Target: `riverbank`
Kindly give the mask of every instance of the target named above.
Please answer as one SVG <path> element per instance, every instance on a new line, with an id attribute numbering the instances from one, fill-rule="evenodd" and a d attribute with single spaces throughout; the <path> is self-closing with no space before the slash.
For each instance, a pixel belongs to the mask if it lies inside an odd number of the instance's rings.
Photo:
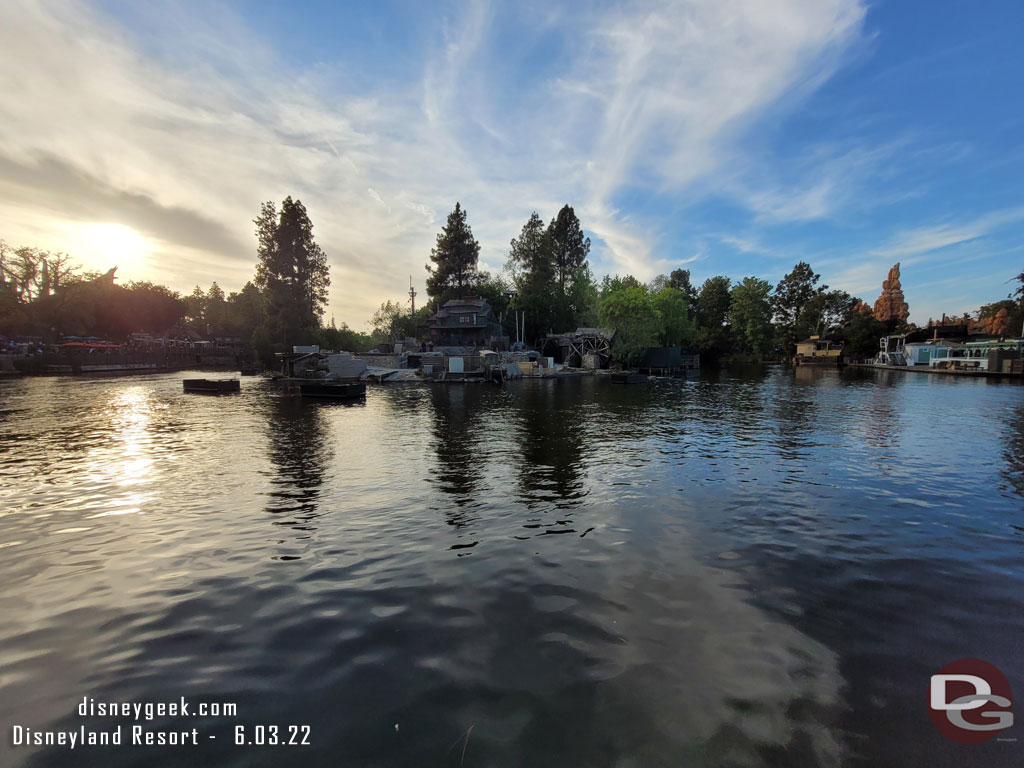
<path id="1" fill-rule="evenodd" d="M 238 370 L 238 365 L 183 363 L 170 365 L 154 363 L 101 364 L 87 365 L 51 364 L 25 370 L 0 370 L 0 377 L 11 378 L 24 376 L 31 377 L 88 376 L 103 374 L 129 375 L 140 374 L 171 373 L 190 370 L 227 371 Z"/>

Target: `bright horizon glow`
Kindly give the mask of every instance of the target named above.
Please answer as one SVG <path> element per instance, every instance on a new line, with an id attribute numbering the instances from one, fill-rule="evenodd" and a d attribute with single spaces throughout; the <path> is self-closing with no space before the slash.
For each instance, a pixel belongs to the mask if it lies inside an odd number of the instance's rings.
<path id="1" fill-rule="evenodd" d="M 81 246 L 76 249 L 73 244 L 68 249 L 74 259 L 75 254 L 97 268 L 105 270 L 116 266 L 122 282 L 128 279 L 141 279 L 137 276 L 145 273 L 148 268 L 146 257 L 151 248 L 147 240 L 132 229 L 121 224 L 103 223 L 86 225 L 83 229 L 80 240 Z"/>
<path id="2" fill-rule="evenodd" d="M 117 265 L 120 280 L 149 279 L 188 294 L 196 284 L 236 291 L 253 275 L 256 259 L 253 221 L 262 202 L 291 196 L 304 202 L 331 267 L 332 284 L 326 316 L 361 330 L 383 300 L 404 302 L 410 276 L 424 297 L 425 262 L 449 211 L 460 201 L 481 247 L 481 267 L 496 273 L 532 210 L 548 221 L 565 202 L 573 205 L 593 245 L 590 261 L 596 276 L 632 273 L 643 281 L 685 265 L 697 284 L 714 275 L 762 277 L 776 284 L 798 261 L 807 261 L 827 284 L 874 303 L 889 268 L 898 260 L 912 322 L 970 311 L 1007 295 L 1024 259 L 1022 108 L 1010 95 L 1024 91 L 1018 32 L 1024 25 L 1024 4 L 1014 0 L 942 8 L 921 0 L 713 0 L 554 3 L 473 1 L 424 5 L 405 0 L 353 4 L 159 0 L 141 5 L 110 0 L 7 0 L 0 13 L 0 237 L 10 244 L 68 251 L 73 261 L 101 271 Z M 114 221 L 136 236 L 103 228 L 91 240 L 80 233 Z"/>

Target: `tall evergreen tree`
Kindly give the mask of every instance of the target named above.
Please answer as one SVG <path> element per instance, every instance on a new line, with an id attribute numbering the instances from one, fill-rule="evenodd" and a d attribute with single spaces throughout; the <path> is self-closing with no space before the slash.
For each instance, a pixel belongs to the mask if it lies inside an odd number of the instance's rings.
<path id="1" fill-rule="evenodd" d="M 438 302 L 467 293 L 475 285 L 478 275 L 479 244 L 474 238 L 468 222 L 465 209 L 457 202 L 454 210 L 448 215 L 446 224 L 438 235 L 435 248 L 431 250 L 430 259 L 433 264 L 425 265 L 429 275 L 426 283 L 428 295 Z"/>
<path id="2" fill-rule="evenodd" d="M 567 304 L 555 281 L 556 270 L 552 252 L 550 231 L 537 213 L 533 212 L 521 231 L 520 236 L 511 240 L 507 267 L 513 276 L 518 294 L 516 308 L 526 313 L 527 339 L 531 339 L 553 330 L 554 324 L 560 324 Z"/>
<path id="3" fill-rule="evenodd" d="M 546 287 L 553 283 L 556 271 L 552 249 L 550 231 L 545 229 L 543 222 L 537 212 L 533 212 L 518 237 L 510 240 L 509 267 L 516 280 L 520 289 Z"/>
<path id="4" fill-rule="evenodd" d="M 572 207 L 566 203 L 547 228 L 554 271 L 562 294 L 566 294 L 567 286 L 571 286 L 571 281 L 574 274 L 585 265 L 590 248 L 590 239 L 585 237 L 580 223 Z"/>
<path id="5" fill-rule="evenodd" d="M 266 296 L 267 334 L 271 342 L 289 347 L 318 328 L 327 298 L 327 290 L 330 284 L 329 270 L 325 254 L 312 237 L 313 226 L 303 205 L 289 196 L 283 201 L 279 215 L 273 202 L 263 203 L 259 217 L 253 222 L 257 225 L 258 257 L 255 284 Z"/>

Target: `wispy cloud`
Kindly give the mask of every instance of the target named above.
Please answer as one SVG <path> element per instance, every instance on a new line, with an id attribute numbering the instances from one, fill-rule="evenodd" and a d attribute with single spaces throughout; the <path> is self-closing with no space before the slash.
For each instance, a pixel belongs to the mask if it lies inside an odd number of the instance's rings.
<path id="1" fill-rule="evenodd" d="M 885 258 L 913 256 L 931 253 L 954 245 L 971 241 L 985 236 L 1006 225 L 1024 220 L 1024 207 L 994 211 L 964 222 L 950 222 L 908 230 L 898 234 L 887 243 L 871 251 L 870 255 Z"/>
<path id="2" fill-rule="evenodd" d="M 629 189 L 679 193 L 737 159 L 741 139 L 763 113 L 820 85 L 841 63 L 843 54 L 860 33 L 865 7 L 854 0 L 696 0 L 687 4 L 656 2 L 546 14 L 539 30 L 558 39 L 565 57 L 512 83 L 502 74 L 503 32 L 495 17 L 517 8 L 474 1 L 439 28 L 435 46 L 426 49 L 417 82 L 357 84 L 330 66 L 287 64 L 231 10 L 157 4 L 146 8 L 163 23 L 149 26 L 77 3 L 11 1 L 0 7 L 0 164 L 9 169 L 0 188 L 0 215 L 8 222 L 5 239 L 35 238 L 40 246 L 71 248 L 71 242 L 38 242 L 39 237 L 66 238 L 68 221 L 117 221 L 138 230 L 154 244 L 148 275 L 183 289 L 200 276 L 235 288 L 251 275 L 254 253 L 251 222 L 261 200 L 293 195 L 305 202 L 333 267 L 332 314 L 358 325 L 382 299 L 402 294 L 409 273 L 419 282 L 438 227 L 457 199 L 466 206 L 489 268 L 501 267 L 509 240 L 534 208 L 549 217 L 565 202 L 573 203 L 596 240 L 595 258 L 607 271 L 632 272 L 645 279 L 679 264 L 659 250 L 659 230 L 643 210 L 623 211 L 617 200 Z M 836 180 L 785 201 L 766 192 L 750 193 L 751 206 L 767 215 L 794 218 L 828 210 Z"/>
<path id="3" fill-rule="evenodd" d="M 818 264 L 830 285 L 863 297 L 870 302 L 880 293 L 882 282 L 894 262 L 900 262 L 903 289 L 911 310 L 911 321 L 921 323 L 944 312 L 975 311 L 979 305 L 972 292 L 988 287 L 987 302 L 998 299 L 1003 291 L 991 291 L 993 284 L 1000 285 L 1001 279 L 984 266 L 975 268 L 975 274 L 969 277 L 951 274 L 948 265 L 953 262 L 965 260 L 981 263 L 1012 252 L 1000 248 L 990 249 L 981 245 L 985 239 L 1012 225 L 1024 221 L 1024 207 L 1001 209 L 960 221 L 951 220 L 897 232 L 882 243 L 842 257 L 822 260 Z M 949 252 L 956 251 L 955 259 Z"/>

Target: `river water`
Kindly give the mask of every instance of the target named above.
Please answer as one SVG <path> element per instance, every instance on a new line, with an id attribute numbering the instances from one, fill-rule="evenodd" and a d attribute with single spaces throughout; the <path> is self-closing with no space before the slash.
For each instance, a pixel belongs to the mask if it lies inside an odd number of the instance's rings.
<path id="1" fill-rule="evenodd" d="M 259 378 L 243 378 L 242 394 L 218 397 L 182 394 L 181 374 L 116 378 L 36 378 L 0 382 L 0 764 L 35 766 L 301 765 L 306 766 L 995 766 L 1024 764 L 1024 741 L 957 746 L 935 731 L 927 712 L 928 678 L 953 659 L 976 656 L 993 663 L 1024 693 L 1024 388 L 1011 384 L 909 374 L 770 369 L 624 387 L 599 377 L 493 385 L 369 387 L 365 403 L 324 403 L 287 397 Z M 138 723 L 148 731 L 197 728 L 201 746 L 14 747 L 13 725 L 48 730 L 131 728 Z M 135 719 L 78 715 L 83 696 L 101 702 L 235 703 L 236 716 Z M 309 726 L 308 745 L 234 743 L 239 724 L 243 743 L 258 739 L 258 725 Z"/>

